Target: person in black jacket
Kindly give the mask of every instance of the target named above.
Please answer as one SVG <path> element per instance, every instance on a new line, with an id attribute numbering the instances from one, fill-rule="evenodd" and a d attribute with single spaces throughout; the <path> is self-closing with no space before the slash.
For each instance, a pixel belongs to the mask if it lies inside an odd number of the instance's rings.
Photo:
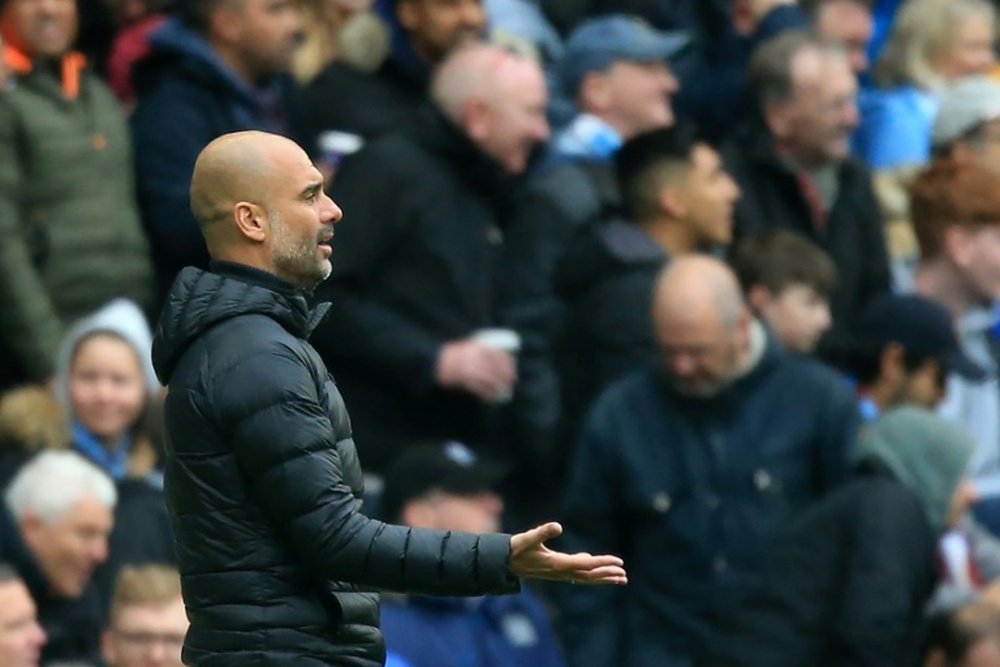
<path id="1" fill-rule="evenodd" d="M 501 228 L 505 212 L 509 209 L 514 177 L 525 170 L 532 148 L 549 135 L 544 114 L 546 91 L 538 64 L 494 46 L 476 43 L 453 53 L 438 70 L 433 86 L 434 103 L 419 108 L 412 128 L 373 142 L 344 162 L 332 187 L 332 194 L 352 216 L 338 229 L 340 256 L 329 282 L 318 289 L 318 297 L 331 302 L 331 315 L 316 329 L 315 346 L 334 373 L 352 412 L 353 424 L 368 470 L 381 473 L 407 445 L 418 439 L 456 439 L 478 449 L 493 445 L 499 436 L 503 400 L 516 388 L 515 358 L 509 352 L 487 346 L 474 337 L 479 330 L 501 326 L 496 305 L 505 237 Z"/>
<path id="2" fill-rule="evenodd" d="M 218 0 L 178 0 L 175 15 L 150 35 L 150 54 L 133 67 L 138 104 L 131 119 L 141 217 L 149 235 L 158 286 L 158 305 L 178 272 L 188 264 L 205 268 L 209 259 L 195 220 L 191 217 L 188 186 L 196 156 L 211 140 L 228 132 L 250 129 L 289 134 L 292 80 L 288 73 L 300 26 L 299 14 L 293 4 L 251 0 L 235 3 Z"/>
<path id="3" fill-rule="evenodd" d="M 718 154 L 707 144 L 698 140 L 691 126 L 681 125 L 640 134 L 625 144 L 615 156 L 615 167 L 625 215 L 589 224 L 578 231 L 556 269 L 554 289 L 562 301 L 563 311 L 553 346 L 562 394 L 561 435 L 565 445 L 575 442 L 576 433 L 593 400 L 614 381 L 659 359 L 659 351 L 654 337 L 651 313 L 653 289 L 659 272 L 671 258 L 695 252 L 720 252 L 732 238 L 734 204 L 741 193 L 723 167 Z"/>
<path id="4" fill-rule="evenodd" d="M 888 412 L 866 432 L 854 456 L 857 472 L 853 480 L 793 518 L 769 548 L 759 588 L 723 627 L 712 657 L 698 663 L 700 667 L 902 667 L 918 665 L 925 631 L 924 610 L 934 588 L 936 539 L 942 530 L 959 522 L 973 497 L 963 479 L 975 443 L 961 427 L 919 407 L 907 406 Z"/>
<path id="5" fill-rule="evenodd" d="M 165 488 L 176 537 L 184 598 L 191 624 L 183 652 L 184 662 L 205 667 L 293 665 L 304 667 L 334 664 L 372 667 L 385 661 L 385 646 L 378 628 L 378 589 L 466 595 L 517 591 L 517 575 L 597 582 L 625 582 L 620 560 L 613 557 L 569 556 L 549 551 L 541 542 L 561 532 L 557 523 L 517 535 L 425 531 L 384 524 L 359 514 L 364 482 L 345 403 L 308 337 L 328 311 L 326 305 L 308 308 L 309 291 L 329 275 L 333 223 L 341 218 L 340 208 L 323 192 L 323 177 L 295 142 L 264 132 L 230 134 L 212 142 L 198 158 L 191 187 L 192 207 L 213 258 L 209 271 L 185 268 L 171 290 L 154 338 L 153 359 L 158 378 L 170 388 L 164 412 L 168 434 Z"/>
<path id="6" fill-rule="evenodd" d="M 855 78 L 845 54 L 839 48 L 824 44 L 807 35 L 795 32 L 784 34 L 761 47 L 754 58 L 750 74 L 755 85 L 757 110 L 746 128 L 725 150 L 727 165 L 743 191 L 735 216 L 737 237 L 762 229 L 785 228 L 803 235 L 826 251 L 837 266 L 838 282 L 831 296 L 832 328 L 820 345 L 819 354 L 833 363 L 843 364 L 856 344 L 860 316 L 871 299 L 889 289 L 890 273 L 880 211 L 872 190 L 868 170 L 849 156 L 849 140 L 858 120 Z"/>

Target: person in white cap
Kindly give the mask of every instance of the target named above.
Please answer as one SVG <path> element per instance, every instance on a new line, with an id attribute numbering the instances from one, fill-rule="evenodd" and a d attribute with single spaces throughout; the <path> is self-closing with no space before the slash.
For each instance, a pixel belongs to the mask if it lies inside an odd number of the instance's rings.
<path id="1" fill-rule="evenodd" d="M 1000 83 L 988 76 L 981 75 L 964 78 L 944 90 L 941 95 L 941 104 L 933 128 L 932 143 L 935 158 L 947 158 L 964 162 L 977 161 L 988 168 L 1000 172 Z"/>

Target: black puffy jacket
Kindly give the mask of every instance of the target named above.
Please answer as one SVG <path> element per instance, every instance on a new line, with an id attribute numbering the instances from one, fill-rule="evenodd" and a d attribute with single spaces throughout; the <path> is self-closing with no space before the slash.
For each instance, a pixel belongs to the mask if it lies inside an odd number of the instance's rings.
<path id="1" fill-rule="evenodd" d="M 517 591 L 518 583 L 508 572 L 509 536 L 418 530 L 384 524 L 359 515 L 363 481 L 344 403 L 320 359 L 305 339 L 326 309 L 309 310 L 306 292 L 264 272 L 241 265 L 213 262 L 210 272 L 185 268 L 170 291 L 155 337 L 153 359 L 160 380 L 169 386 L 165 415 L 167 430 L 166 493 L 176 536 L 184 597 L 191 623 L 183 654 L 184 662 L 205 667 L 283 665 L 382 665 L 386 651 L 378 625 L 378 588 L 441 594 L 475 594 Z"/>

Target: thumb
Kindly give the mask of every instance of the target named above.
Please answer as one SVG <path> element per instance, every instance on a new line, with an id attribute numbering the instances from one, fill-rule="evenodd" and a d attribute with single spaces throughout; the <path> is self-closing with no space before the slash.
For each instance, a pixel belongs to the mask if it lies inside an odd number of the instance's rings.
<path id="1" fill-rule="evenodd" d="M 533 540 L 540 544 L 555 538 L 562 534 L 563 528 L 558 522 L 549 522 L 535 528 L 531 531 Z"/>
<path id="2" fill-rule="evenodd" d="M 511 548 L 513 553 L 522 553 L 541 545 L 546 541 L 559 536 L 562 532 L 562 528 L 560 524 L 555 522 L 550 522 L 513 536 L 511 542 Z"/>

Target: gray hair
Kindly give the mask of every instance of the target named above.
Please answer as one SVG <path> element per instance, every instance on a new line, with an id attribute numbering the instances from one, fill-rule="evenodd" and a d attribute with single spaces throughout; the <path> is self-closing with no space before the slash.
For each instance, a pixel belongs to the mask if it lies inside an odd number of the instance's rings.
<path id="1" fill-rule="evenodd" d="M 9 509 L 18 520 L 29 514 L 34 514 L 47 524 L 56 523 L 66 516 L 78 502 L 91 497 L 112 510 L 117 502 L 117 493 L 113 482 L 104 472 L 75 452 L 65 451 L 44 451 L 36 456 L 21 469 L 12 481 L 5 494 L 5 500 Z"/>
<path id="2" fill-rule="evenodd" d="M 748 80 L 757 100 L 759 109 L 769 104 L 788 101 L 795 96 L 795 83 L 793 79 L 794 60 L 799 53 L 808 50 L 815 50 L 828 57 L 847 59 L 847 55 L 841 46 L 820 40 L 807 31 L 795 30 L 786 32 L 764 43 L 757 51 L 751 61 L 748 71 Z"/>

